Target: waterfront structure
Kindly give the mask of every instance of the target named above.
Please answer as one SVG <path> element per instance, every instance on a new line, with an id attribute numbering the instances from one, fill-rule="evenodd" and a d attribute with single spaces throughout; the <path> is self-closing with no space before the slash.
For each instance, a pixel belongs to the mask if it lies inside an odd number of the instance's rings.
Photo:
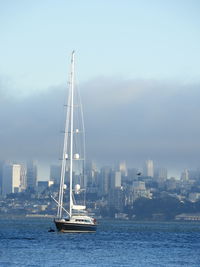
<path id="1" fill-rule="evenodd" d="M 185 214 L 187 213 L 183 213 L 175 216 L 175 220 L 180 221 L 200 221 L 200 213 L 189 213 Z"/>

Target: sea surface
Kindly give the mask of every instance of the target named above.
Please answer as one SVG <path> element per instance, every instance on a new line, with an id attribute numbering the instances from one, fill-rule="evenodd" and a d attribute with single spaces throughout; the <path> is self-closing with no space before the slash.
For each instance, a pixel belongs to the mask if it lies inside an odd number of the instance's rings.
<path id="1" fill-rule="evenodd" d="M 107 220 L 101 221 L 96 233 L 72 234 L 53 232 L 48 232 L 50 227 L 55 228 L 51 218 L 0 218 L 0 267 L 7 266 L 106 266 L 160 266 L 191 266 L 200 267 L 200 223 L 164 222 L 160 223 L 150 222 L 116 221 Z"/>

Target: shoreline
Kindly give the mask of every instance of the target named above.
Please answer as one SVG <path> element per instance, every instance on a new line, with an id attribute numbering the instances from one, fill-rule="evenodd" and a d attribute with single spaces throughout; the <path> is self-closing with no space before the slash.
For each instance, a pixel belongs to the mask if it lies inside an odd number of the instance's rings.
<path id="1" fill-rule="evenodd" d="M 108 218 L 99 218 L 98 221 L 111 221 L 120 222 L 120 221 L 136 223 L 181 223 L 195 223 L 199 224 L 200 222 L 200 220 L 149 220 L 151 219 L 141 220 L 122 219 Z M 23 215 L 11 214 L 0 214 L 0 219 L 11 219 L 32 218 L 39 218 L 50 219 L 55 218 L 55 215 L 45 214 L 27 214 Z"/>

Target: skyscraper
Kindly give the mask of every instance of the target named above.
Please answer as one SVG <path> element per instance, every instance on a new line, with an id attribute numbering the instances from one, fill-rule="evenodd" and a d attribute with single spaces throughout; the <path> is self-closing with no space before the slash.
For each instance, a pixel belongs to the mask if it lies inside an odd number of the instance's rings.
<path id="1" fill-rule="evenodd" d="M 59 165 L 51 165 L 50 168 L 50 180 L 54 182 L 54 184 L 59 184 L 60 182 L 61 170 L 61 166 Z"/>
<path id="2" fill-rule="evenodd" d="M 185 169 L 181 174 L 181 180 L 186 181 L 190 180 L 189 179 L 189 173 L 187 169 Z"/>
<path id="3" fill-rule="evenodd" d="M 2 182 L 2 195 L 5 196 L 10 193 L 16 193 L 21 192 L 21 167 L 23 167 L 19 164 L 9 164 L 5 165 L 4 165 L 3 169 Z"/>
<path id="4" fill-rule="evenodd" d="M 27 180 L 26 177 L 27 179 L 26 174 L 26 167 L 23 165 L 21 165 L 20 176 L 20 183 L 21 191 L 24 191 L 27 187 Z"/>
<path id="5" fill-rule="evenodd" d="M 121 186 L 121 172 L 119 171 L 113 171 L 111 175 L 111 189 L 120 188 Z"/>
<path id="6" fill-rule="evenodd" d="M 97 169 L 96 165 L 94 161 L 89 161 L 86 163 L 85 174 L 85 179 L 86 181 L 84 183 L 85 186 L 89 185 L 90 186 L 96 186 L 97 182 Z"/>
<path id="7" fill-rule="evenodd" d="M 159 168 L 158 171 L 158 181 L 163 181 L 167 179 L 168 177 L 168 173 L 166 168 Z"/>
<path id="8" fill-rule="evenodd" d="M 102 195 L 107 195 L 109 191 L 110 183 L 111 171 L 110 167 L 103 167 L 100 172 L 99 179 L 99 183 L 98 181 L 99 187 L 99 194 Z"/>
<path id="9" fill-rule="evenodd" d="M 147 160 L 145 163 L 144 171 L 144 175 L 149 177 L 153 177 L 154 175 L 154 169 L 153 160 Z"/>
<path id="10" fill-rule="evenodd" d="M 37 166 L 31 161 L 27 163 L 27 174 L 26 172 L 27 180 L 27 188 L 30 189 L 34 189 L 36 188 L 37 180 Z"/>
<path id="11" fill-rule="evenodd" d="M 124 161 L 120 162 L 119 167 L 119 169 L 120 173 L 121 171 L 122 176 L 127 176 L 127 168 L 126 163 L 127 162 Z"/>

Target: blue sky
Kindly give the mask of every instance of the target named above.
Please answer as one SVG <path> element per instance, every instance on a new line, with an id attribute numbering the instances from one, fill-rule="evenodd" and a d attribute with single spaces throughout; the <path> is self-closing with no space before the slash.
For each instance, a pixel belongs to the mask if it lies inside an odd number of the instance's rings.
<path id="1" fill-rule="evenodd" d="M 68 58 L 71 51 L 75 48 L 78 57 L 77 68 L 79 73 L 78 77 L 80 82 L 99 76 L 121 76 L 127 78 L 174 79 L 187 81 L 199 80 L 199 67 L 200 55 L 199 51 L 200 41 L 200 21 L 199 16 L 200 4 L 198 0 L 186 1 L 182 0 L 168 1 L 154 0 L 130 1 L 99 1 L 95 0 L 75 1 L 48 0 L 24 1 L 0 0 L 0 31 L 1 35 L 0 50 L 0 73 L 13 81 L 14 86 L 21 90 L 31 91 L 36 90 L 42 90 L 50 86 L 64 83 L 68 67 Z"/>
<path id="2" fill-rule="evenodd" d="M 138 1 L 100 0 L 69 1 L 53 0 L 34 1 L 20 0 L 0 0 L 0 117 L 1 127 L 0 134 L 1 158 L 14 159 L 34 158 L 52 163 L 58 159 L 57 142 L 62 107 L 68 75 L 71 50 L 76 50 L 76 69 L 86 117 L 87 157 L 109 162 L 125 159 L 134 166 L 141 166 L 146 159 L 151 158 L 160 166 L 176 171 L 185 168 L 199 168 L 200 148 L 199 96 L 200 92 L 200 52 L 200 1 L 196 0 L 142 0 Z"/>

